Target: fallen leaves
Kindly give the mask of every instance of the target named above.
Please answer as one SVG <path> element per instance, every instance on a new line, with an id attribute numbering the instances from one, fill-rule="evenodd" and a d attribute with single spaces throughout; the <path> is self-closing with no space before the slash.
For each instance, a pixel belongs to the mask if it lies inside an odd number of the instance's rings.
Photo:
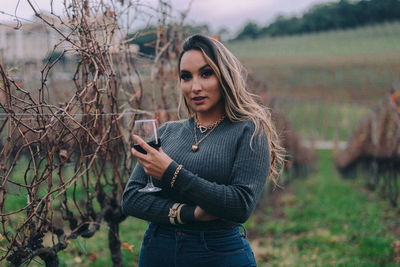
<path id="1" fill-rule="evenodd" d="M 77 255 L 77 257 L 76 255 L 74 259 L 76 263 L 82 263 L 82 258 L 81 257 Z"/>
<path id="2" fill-rule="evenodd" d="M 0 234 L 0 241 L 1 243 L 4 239 L 5 238 L 1 235 L 3 234 Z M 6 252 L 7 250 L 5 248 L 1 247 L 0 246 L 0 250 Z"/>
<path id="3" fill-rule="evenodd" d="M 394 248 L 395 258 L 395 262 L 399 262 L 400 264 L 400 240 L 395 240 L 397 241 L 392 242 L 392 247 Z"/>
<path id="4" fill-rule="evenodd" d="M 124 242 L 120 245 L 123 247 L 131 251 L 132 253 L 133 251 L 134 245 L 133 244 L 131 245 L 125 242 Z"/>

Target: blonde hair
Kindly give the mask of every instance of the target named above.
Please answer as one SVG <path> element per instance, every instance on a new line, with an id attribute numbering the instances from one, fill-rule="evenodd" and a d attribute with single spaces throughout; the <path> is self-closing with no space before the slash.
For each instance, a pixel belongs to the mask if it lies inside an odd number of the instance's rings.
<path id="1" fill-rule="evenodd" d="M 202 52 L 207 62 L 213 70 L 219 81 L 224 102 L 225 112 L 227 116 L 231 121 L 236 122 L 250 120 L 254 123 L 255 129 L 250 142 L 250 146 L 253 139 L 257 134 L 260 138 L 264 131 L 268 140 L 268 144 L 270 152 L 270 169 L 268 177 L 276 184 L 278 178 L 282 172 L 285 155 L 285 150 L 280 144 L 278 135 L 272 122 L 270 111 L 263 107 L 255 100 L 258 96 L 249 92 L 246 87 L 247 72 L 238 59 L 220 42 L 214 39 L 200 34 L 196 34 L 186 39 L 182 46 L 178 63 L 178 71 L 180 71 L 180 65 L 181 59 L 184 53 L 190 50 L 198 50 Z M 179 108 L 184 106 L 189 116 L 193 116 L 194 112 L 190 107 L 181 93 Z"/>

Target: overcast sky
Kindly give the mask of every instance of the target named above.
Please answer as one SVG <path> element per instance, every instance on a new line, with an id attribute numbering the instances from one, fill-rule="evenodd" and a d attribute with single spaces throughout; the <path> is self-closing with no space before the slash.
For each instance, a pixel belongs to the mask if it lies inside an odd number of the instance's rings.
<path id="1" fill-rule="evenodd" d="M 194 0 L 187 18 L 188 22 L 204 23 L 209 25 L 212 31 L 216 31 L 224 26 L 232 32 L 237 32 L 247 21 L 254 21 L 261 25 L 265 25 L 269 23 L 280 14 L 289 15 L 299 15 L 317 3 L 334 2 L 338 0 Z M 12 20 L 12 17 L 1 13 L 14 14 L 18 0 L 0 0 L 0 21 Z M 33 14 L 31 7 L 28 5 L 26 0 L 19 0 L 19 5 L 16 12 L 16 16 L 26 19 L 31 19 Z M 173 7 L 178 10 L 184 10 L 188 7 L 189 0 L 171 0 Z M 36 4 L 39 9 L 47 11 L 50 10 L 50 4 L 51 0 L 31 0 Z M 62 4 L 63 0 L 53 0 L 56 13 L 62 14 Z M 157 6 L 158 0 L 142 0 L 148 2 L 153 6 Z"/>

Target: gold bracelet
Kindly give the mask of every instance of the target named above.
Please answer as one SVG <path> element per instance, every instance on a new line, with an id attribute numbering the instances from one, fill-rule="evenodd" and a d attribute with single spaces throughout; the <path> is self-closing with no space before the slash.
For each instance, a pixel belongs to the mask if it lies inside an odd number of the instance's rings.
<path id="1" fill-rule="evenodd" d="M 183 224 L 184 224 L 181 219 L 180 214 L 182 207 L 186 205 L 185 204 L 181 204 L 183 205 L 180 205 L 177 211 L 177 217 L 178 223 Z"/>
<path id="2" fill-rule="evenodd" d="M 171 224 L 176 225 L 175 218 L 177 217 L 178 213 L 178 208 L 183 204 L 178 203 L 174 203 L 172 207 L 170 208 L 168 216 Z"/>
<path id="3" fill-rule="evenodd" d="M 170 185 L 171 188 L 173 188 L 177 177 L 178 175 L 178 174 L 182 168 L 184 166 L 180 165 L 179 165 L 175 171 L 175 172 L 172 178 Z"/>

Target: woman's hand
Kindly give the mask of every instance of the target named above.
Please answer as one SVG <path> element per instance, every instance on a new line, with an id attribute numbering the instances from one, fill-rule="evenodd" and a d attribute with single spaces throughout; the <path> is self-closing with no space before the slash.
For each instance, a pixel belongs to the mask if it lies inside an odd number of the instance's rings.
<path id="1" fill-rule="evenodd" d="M 194 216 L 197 221 L 209 221 L 216 220 L 218 217 L 212 215 L 207 213 L 207 212 L 198 206 L 197 205 L 194 212 Z"/>
<path id="2" fill-rule="evenodd" d="M 139 144 L 148 154 L 144 154 L 138 151 L 133 148 L 131 150 L 132 155 L 138 159 L 138 161 L 143 167 L 146 174 L 160 180 L 162 176 L 170 164 L 173 160 L 164 152 L 161 147 L 158 150 L 150 146 L 142 139 L 138 136 L 134 135 L 133 139 L 134 138 L 137 144 Z"/>

